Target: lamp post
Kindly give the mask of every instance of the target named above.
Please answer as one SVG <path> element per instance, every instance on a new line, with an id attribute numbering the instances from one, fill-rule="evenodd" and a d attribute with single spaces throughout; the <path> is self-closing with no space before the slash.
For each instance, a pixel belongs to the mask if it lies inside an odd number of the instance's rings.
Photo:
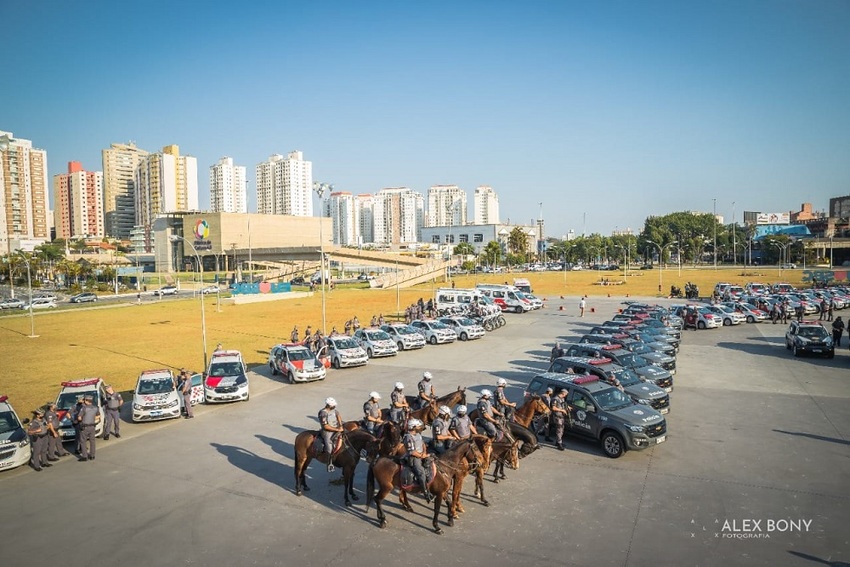
<path id="1" fill-rule="evenodd" d="M 786 251 L 787 247 L 789 243 L 783 244 L 779 242 L 775 241 L 771 241 L 770 244 L 780 249 L 779 268 L 779 275 L 781 279 L 782 271 L 783 258 L 787 258 Z"/>
<path id="2" fill-rule="evenodd" d="M 713 201 L 713 259 L 714 269 L 717 270 L 717 228 L 716 205 L 716 197 Z"/>
<path id="3" fill-rule="evenodd" d="M 736 251 L 736 235 L 735 212 L 735 206 L 736 202 L 733 200 L 732 205 L 733 214 L 732 212 L 732 221 L 733 243 L 733 267 L 735 267 L 737 262 Z"/>
<path id="4" fill-rule="evenodd" d="M 659 251 L 659 285 L 658 289 L 659 293 L 662 293 L 663 287 L 663 249 L 675 244 L 678 245 L 678 242 L 676 241 L 671 242 L 662 246 L 650 240 L 645 241 L 657 247 Z"/>
<path id="5" fill-rule="evenodd" d="M 34 325 L 33 300 L 32 292 L 31 271 L 30 263 L 23 252 L 19 250 L 19 254 L 21 258 L 25 263 L 27 268 L 27 276 L 29 300 L 29 308 L 31 324 L 31 332 L 28 338 L 36 338 L 39 336 L 35 334 Z"/>
<path id="6" fill-rule="evenodd" d="M 313 189 L 319 199 L 320 211 L 320 221 L 319 225 L 320 231 L 320 272 L 321 294 L 322 324 L 322 333 L 327 333 L 326 314 L 325 268 L 324 245 L 323 233 L 322 212 L 323 201 L 325 193 L 333 191 L 333 185 L 325 183 L 313 182 Z"/>
<path id="7" fill-rule="evenodd" d="M 627 262 L 627 253 L 626 248 L 621 245 L 615 244 L 612 247 L 622 249 L 624 253 L 624 262 Z M 624 263 L 624 271 L 623 276 L 624 274 L 624 281 L 626 277 L 626 271 L 625 273 L 626 268 Z"/>
<path id="8" fill-rule="evenodd" d="M 206 371 L 207 365 L 207 353 L 206 332 L 205 317 L 204 294 L 200 293 L 201 307 L 201 320 L 202 342 L 204 365 L 204 371 Z M 201 261 L 200 256 L 192 243 L 183 237 L 178 235 L 170 235 L 170 241 L 174 243 L 181 241 L 190 246 L 197 260 L 201 280 L 203 280 L 203 265 Z"/>

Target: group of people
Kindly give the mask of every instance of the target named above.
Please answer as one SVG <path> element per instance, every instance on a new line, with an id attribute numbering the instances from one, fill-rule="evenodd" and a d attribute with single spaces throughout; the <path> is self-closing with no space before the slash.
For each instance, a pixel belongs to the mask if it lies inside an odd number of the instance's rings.
<path id="1" fill-rule="evenodd" d="M 327 343 L 325 337 L 322 333 L 321 329 L 317 329 L 313 331 L 312 326 L 308 325 L 305 330 L 303 338 L 301 340 L 297 324 L 295 325 L 290 335 L 290 343 L 301 343 L 317 355 L 322 353 L 325 348 Z"/>
<path id="2" fill-rule="evenodd" d="M 429 299 L 426 303 L 421 296 L 418 301 L 408 306 L 405 310 L 405 323 L 409 324 L 415 320 L 422 319 L 427 315 L 429 317 L 434 317 L 436 314 L 436 310 L 433 299 Z"/>

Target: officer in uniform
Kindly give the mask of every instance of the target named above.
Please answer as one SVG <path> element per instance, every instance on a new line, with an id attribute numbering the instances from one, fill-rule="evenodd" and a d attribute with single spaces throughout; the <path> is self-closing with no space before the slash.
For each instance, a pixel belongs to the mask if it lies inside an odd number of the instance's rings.
<path id="1" fill-rule="evenodd" d="M 192 383 L 190 373 L 185 369 L 181 369 L 181 379 L 180 391 L 183 401 L 184 408 L 186 413 L 185 418 L 190 419 L 194 417 L 192 403 L 191 404 L 192 388 Z"/>
<path id="2" fill-rule="evenodd" d="M 395 382 L 394 389 L 391 394 L 390 415 L 391 420 L 401 427 L 410 408 L 403 393 L 404 384 L 400 382 Z"/>
<path id="3" fill-rule="evenodd" d="M 58 461 L 60 457 L 70 454 L 63 447 L 59 429 L 59 421 L 58 416 L 55 410 L 56 405 L 55 402 L 48 402 L 46 405 L 48 408 L 43 417 L 47 427 L 47 457 L 48 461 Z"/>
<path id="4" fill-rule="evenodd" d="M 495 409 L 491 403 L 492 394 L 490 390 L 484 388 L 481 392 L 477 406 L 480 416 L 475 425 L 480 427 L 485 431 L 486 435 L 492 439 L 496 437 L 497 433 L 498 418 L 502 418 L 502 414 Z"/>
<path id="5" fill-rule="evenodd" d="M 299 332 L 298 331 L 297 324 L 293 329 L 290 336 L 291 342 L 292 343 L 298 343 Z"/>
<path id="6" fill-rule="evenodd" d="M 78 419 L 84 405 L 82 396 L 79 396 L 75 405 L 71 412 L 71 419 L 75 433 L 75 454 L 80 455 L 81 451 L 81 427 Z"/>
<path id="7" fill-rule="evenodd" d="M 438 410 L 438 415 L 434 420 L 432 424 L 432 447 L 435 453 L 439 455 L 443 453 L 451 447 L 451 443 L 456 437 L 450 433 L 449 427 L 451 416 L 451 409 L 446 406 L 440 406 Z"/>
<path id="8" fill-rule="evenodd" d="M 552 427 L 554 431 L 555 440 L 558 450 L 564 451 L 563 441 L 563 437 L 566 420 L 568 416 L 568 410 L 566 402 L 567 389 L 560 389 L 557 395 L 552 399 L 550 407 L 551 413 Z"/>
<path id="9" fill-rule="evenodd" d="M 103 434 L 103 440 L 108 440 L 110 435 L 110 426 L 112 426 L 112 432 L 116 438 L 120 438 L 119 426 L 120 422 L 120 408 L 123 404 L 123 400 L 120 394 L 115 392 L 112 386 L 108 385 L 106 388 L 105 405 L 106 405 L 105 412 L 105 424 Z"/>
<path id="10" fill-rule="evenodd" d="M 370 394 L 370 398 L 365 402 L 363 407 L 364 415 L 364 426 L 367 431 L 374 436 L 376 436 L 379 428 L 383 422 L 381 418 L 381 409 L 378 402 L 381 398 L 378 392 L 372 391 Z"/>
<path id="11" fill-rule="evenodd" d="M 48 462 L 47 455 L 47 437 L 48 431 L 47 426 L 44 420 L 44 411 L 40 408 L 33 411 L 33 419 L 29 424 L 27 430 L 32 448 L 30 466 L 37 471 L 41 471 L 43 467 L 48 467 L 53 466 Z"/>
<path id="12" fill-rule="evenodd" d="M 537 435 L 545 434 L 545 441 L 551 441 L 550 431 L 549 416 L 544 415 L 539 418 L 539 426 L 537 431 Z M 551 408 L 552 397 L 554 390 L 551 386 L 546 389 L 545 393 L 541 396 L 541 400 L 545 403 L 548 408 Z"/>
<path id="13" fill-rule="evenodd" d="M 467 409 L 465 405 L 459 405 L 456 409 L 456 415 L 451 420 L 449 424 L 449 430 L 453 437 L 459 441 L 468 439 L 474 434 L 478 434 L 475 428 L 467 414 Z"/>
<path id="14" fill-rule="evenodd" d="M 321 427 L 321 434 L 324 445 L 324 451 L 328 456 L 327 468 L 328 472 L 333 472 L 334 468 L 332 460 L 332 455 L 337 433 L 343 432 L 342 421 L 339 413 L 336 409 L 337 403 L 334 398 L 328 397 L 325 401 L 325 407 L 319 412 L 318 416 Z"/>
<path id="15" fill-rule="evenodd" d="M 428 458 L 427 449 L 421 434 L 424 424 L 419 420 L 414 418 L 409 421 L 408 426 L 408 431 L 403 438 L 403 442 L 407 451 L 405 455 L 408 464 L 413 470 L 417 481 L 421 487 L 427 503 L 431 502 L 432 498 L 427 486 L 427 481 L 424 466 L 422 460 Z"/>
<path id="16" fill-rule="evenodd" d="M 101 413 L 99 408 L 93 405 L 93 399 L 91 395 L 86 395 L 83 400 L 83 406 L 80 411 L 77 420 L 80 426 L 80 461 L 94 460 L 96 451 L 96 442 L 95 429 L 96 425 L 102 418 Z"/>
<path id="17" fill-rule="evenodd" d="M 431 401 L 435 396 L 433 385 L 431 382 L 432 375 L 429 371 L 425 371 L 422 378 L 417 385 L 418 390 L 417 401 L 417 407 L 414 409 L 420 409 L 429 405 Z"/>
<path id="18" fill-rule="evenodd" d="M 508 401 L 504 391 L 507 384 L 506 380 L 500 377 L 497 381 L 497 387 L 494 394 L 494 404 L 496 407 L 502 414 L 507 422 L 512 421 L 514 411 L 516 407 L 516 403 Z"/>

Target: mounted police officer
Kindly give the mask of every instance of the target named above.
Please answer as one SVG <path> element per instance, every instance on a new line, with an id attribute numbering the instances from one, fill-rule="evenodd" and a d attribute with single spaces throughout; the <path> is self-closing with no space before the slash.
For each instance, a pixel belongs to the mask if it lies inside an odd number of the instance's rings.
<path id="1" fill-rule="evenodd" d="M 332 461 L 333 450 L 338 433 L 343 432 L 342 420 L 337 409 L 337 403 L 334 398 L 328 397 L 325 401 L 325 407 L 319 412 L 318 416 L 321 427 L 321 435 L 324 445 L 324 453 L 326 453 L 328 458 L 327 467 L 328 472 L 333 472 L 334 468 Z"/>
<path id="2" fill-rule="evenodd" d="M 381 418 L 381 409 L 378 402 L 381 398 L 380 393 L 373 391 L 369 394 L 370 398 L 363 404 L 364 418 L 364 427 L 368 432 L 374 436 L 376 436 L 379 428 L 383 422 Z"/>
<path id="3" fill-rule="evenodd" d="M 27 433 L 30 437 L 30 441 L 32 449 L 29 465 L 36 471 L 41 471 L 43 467 L 48 467 L 53 466 L 48 462 L 47 453 L 47 437 L 48 431 L 47 426 L 44 420 L 44 411 L 40 408 L 33 411 L 33 420 L 28 424 Z"/>
<path id="4" fill-rule="evenodd" d="M 491 404 L 492 392 L 487 389 L 482 389 L 477 406 L 480 416 L 476 422 L 476 426 L 481 428 L 485 431 L 486 435 L 492 439 L 496 437 L 499 424 L 498 418 L 504 417 Z"/>
<path id="5" fill-rule="evenodd" d="M 446 406 L 440 406 L 438 410 L 438 415 L 434 420 L 432 424 L 432 447 L 435 453 L 439 455 L 443 453 L 451 447 L 451 443 L 456 437 L 450 432 L 449 428 L 451 417 L 451 409 Z"/>
<path id="6" fill-rule="evenodd" d="M 96 444 L 95 428 L 102 418 L 100 408 L 93 405 L 93 399 L 91 395 L 86 395 L 83 400 L 83 406 L 80 411 L 77 420 L 80 425 L 80 461 L 95 460 Z"/>
<path id="7" fill-rule="evenodd" d="M 562 451 L 564 450 L 563 441 L 563 437 L 565 426 L 569 413 L 566 401 L 567 389 L 560 389 L 557 395 L 552 399 L 550 403 L 552 427 L 554 433 L 557 449 Z"/>
<path id="8" fill-rule="evenodd" d="M 516 403 L 508 401 L 504 391 L 507 384 L 507 381 L 503 378 L 499 378 L 497 381 L 497 387 L 494 393 L 494 404 L 498 410 L 504 417 L 507 422 L 512 421 L 514 412 L 516 407 Z"/>
<path id="9" fill-rule="evenodd" d="M 449 430 L 457 440 L 465 440 L 470 438 L 474 434 L 478 434 L 475 428 L 467 414 L 467 407 L 464 405 L 459 405 L 456 409 L 456 414 L 451 420 L 449 424 Z"/>
<path id="10" fill-rule="evenodd" d="M 395 382 L 394 389 L 391 394 L 390 405 L 390 420 L 394 422 L 401 427 L 410 409 L 403 392 L 404 385 L 400 382 Z"/>
<path id="11" fill-rule="evenodd" d="M 422 378 L 417 385 L 418 391 L 416 409 L 420 409 L 428 406 L 431 401 L 435 397 L 433 384 L 431 383 L 432 375 L 429 371 L 425 371 Z"/>
<path id="12" fill-rule="evenodd" d="M 55 410 L 56 406 L 55 402 L 47 402 L 47 410 L 44 416 L 48 431 L 47 442 L 47 455 L 48 461 L 55 461 L 60 459 L 58 458 L 69 454 L 64 448 L 59 430 L 59 421 L 58 416 Z"/>
<path id="13" fill-rule="evenodd" d="M 428 457 L 427 449 L 421 434 L 424 424 L 419 420 L 414 418 L 409 421 L 408 426 L 408 431 L 403 438 L 403 442 L 406 449 L 405 459 L 413 471 L 417 481 L 420 485 L 427 503 L 431 503 L 432 497 L 428 490 L 426 474 L 424 469 L 423 460 Z"/>
<path id="14" fill-rule="evenodd" d="M 123 404 L 123 400 L 120 394 L 115 392 L 112 386 L 108 385 L 106 388 L 106 395 L 104 399 L 105 405 L 105 424 L 103 432 L 103 440 L 108 440 L 110 435 L 110 425 L 116 438 L 120 438 L 119 426 L 120 422 L 120 408 Z"/>

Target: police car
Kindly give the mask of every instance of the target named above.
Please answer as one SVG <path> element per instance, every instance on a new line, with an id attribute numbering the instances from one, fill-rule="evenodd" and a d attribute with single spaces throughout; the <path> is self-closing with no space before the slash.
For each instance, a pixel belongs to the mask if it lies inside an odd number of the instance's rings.
<path id="1" fill-rule="evenodd" d="M 327 338 L 327 351 L 333 367 L 337 369 L 345 367 L 360 366 L 367 364 L 369 360 L 367 353 L 352 337 L 345 335 L 333 335 Z"/>
<path id="2" fill-rule="evenodd" d="M 561 344 L 565 356 L 577 356 L 611 358 L 614 363 L 631 370 L 643 379 L 651 382 L 669 393 L 673 388 L 673 380 L 671 372 L 648 362 L 641 356 L 633 353 L 616 344 L 603 344 L 582 343 L 578 344 Z"/>
<path id="3" fill-rule="evenodd" d="M 133 422 L 151 421 L 175 418 L 179 418 L 181 414 L 181 396 L 176 389 L 174 376 L 170 370 L 165 369 L 143 371 L 138 378 L 134 391 L 132 409 L 132 418 Z"/>
<path id="4" fill-rule="evenodd" d="M 31 455 L 31 448 L 28 436 L 22 424 L 9 401 L 7 396 L 0 396 L 0 470 L 9 470 L 27 463 Z"/>
<path id="5" fill-rule="evenodd" d="M 311 350 L 301 344 L 293 343 L 275 345 L 271 348 L 268 362 L 272 375 L 283 374 L 290 384 L 297 382 L 306 382 L 325 379 L 327 372 L 324 365 Z"/>
<path id="6" fill-rule="evenodd" d="M 369 358 L 377 357 L 392 356 L 397 355 L 399 349 L 389 334 L 379 329 L 372 328 L 368 329 L 361 329 L 355 332 L 354 337 L 366 352 Z"/>
<path id="7" fill-rule="evenodd" d="M 71 418 L 71 414 L 78 401 L 87 396 L 92 396 L 92 405 L 100 409 L 101 416 L 105 416 L 104 405 L 104 400 L 106 396 L 104 381 L 100 378 L 90 378 L 81 380 L 61 382 L 62 387 L 56 401 L 56 410 L 59 421 L 59 433 L 63 442 L 76 439 L 76 433 Z M 95 436 L 101 436 L 104 427 L 105 419 L 100 419 L 95 426 Z"/>
<path id="8" fill-rule="evenodd" d="M 444 317 L 439 319 L 440 322 L 446 325 L 453 330 L 461 341 L 480 338 L 485 335 L 485 329 L 480 325 L 468 317 L 458 316 L 452 317 Z"/>
<path id="9" fill-rule="evenodd" d="M 389 335 L 395 341 L 399 351 L 423 348 L 425 345 L 425 339 L 423 335 L 418 332 L 411 326 L 403 323 L 391 323 L 380 326 L 380 328 Z"/>
<path id="10" fill-rule="evenodd" d="M 249 400 L 249 383 L 247 375 L 247 370 L 240 352 L 233 350 L 222 350 L 213 352 L 204 380 L 204 395 L 207 403 L 214 403 Z"/>
<path id="11" fill-rule="evenodd" d="M 625 393 L 591 375 L 572 376 L 563 374 L 546 373 L 533 377 L 526 390 L 526 399 L 534 395 L 542 395 L 550 385 L 556 392 L 566 388 L 569 417 L 565 423 L 565 432 L 582 438 L 599 442 L 604 453 L 611 458 L 618 458 L 627 450 L 641 450 L 663 443 L 667 437 L 667 425 L 663 416 L 648 406 L 637 404 Z"/>
<path id="12" fill-rule="evenodd" d="M 432 345 L 455 342 L 457 338 L 455 331 L 439 321 L 427 320 L 416 320 L 411 323 L 411 326 L 424 336 L 427 341 Z"/>
<path id="13" fill-rule="evenodd" d="M 794 356 L 798 357 L 803 354 L 815 354 L 825 356 L 829 358 L 834 358 L 835 349 L 832 337 L 823 325 L 818 321 L 803 320 L 805 321 L 792 321 L 785 335 L 785 345 L 787 349 L 792 350 Z"/>

